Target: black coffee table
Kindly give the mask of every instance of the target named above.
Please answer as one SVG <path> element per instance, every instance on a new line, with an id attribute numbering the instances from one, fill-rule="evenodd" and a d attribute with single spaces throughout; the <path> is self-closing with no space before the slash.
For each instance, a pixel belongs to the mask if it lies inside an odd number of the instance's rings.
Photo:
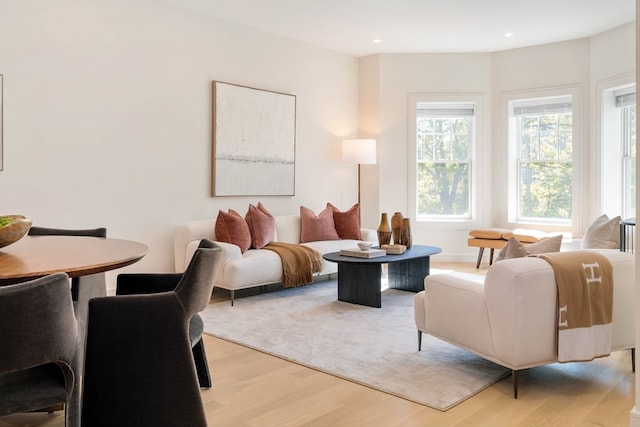
<path id="1" fill-rule="evenodd" d="M 414 245 L 402 255 L 389 255 L 372 258 L 360 258 L 340 255 L 340 252 L 334 252 L 323 255 L 324 259 L 338 264 L 338 300 L 346 302 L 381 308 L 381 286 L 382 264 L 388 264 L 388 288 L 417 292 L 424 290 L 424 279 L 430 272 L 430 256 L 442 252 L 441 248 L 430 246 Z"/>

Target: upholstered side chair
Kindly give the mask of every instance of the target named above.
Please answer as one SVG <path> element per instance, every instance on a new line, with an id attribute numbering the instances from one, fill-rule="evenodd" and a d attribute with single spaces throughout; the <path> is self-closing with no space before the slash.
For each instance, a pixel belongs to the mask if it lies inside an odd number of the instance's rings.
<path id="1" fill-rule="evenodd" d="M 79 377 L 77 369 L 78 357 L 78 334 L 69 287 L 69 277 L 62 272 L 30 281 L 8 286 L 0 287 L 0 299 L 3 308 L 0 312 L 0 394 L 0 416 L 17 413 L 35 411 L 64 404 L 65 410 L 65 426 L 70 427 L 80 426 L 79 415 Z"/>
<path id="2" fill-rule="evenodd" d="M 183 280 L 185 273 L 120 274 L 117 278 L 117 284 L 116 295 L 124 295 L 143 294 L 174 291 L 183 294 L 197 310 L 189 322 L 189 333 L 194 361 L 196 365 L 199 382 L 202 388 L 210 388 L 212 384 L 202 337 L 204 329 L 204 322 L 197 312 L 202 311 L 209 303 L 213 289 L 213 281 L 220 262 L 221 248 L 210 240 L 202 239 L 198 248 L 207 248 L 215 252 L 215 261 L 211 262 L 212 269 L 207 277 L 201 277 L 201 281 L 196 285 L 193 280 L 187 283 Z"/>
<path id="3" fill-rule="evenodd" d="M 220 261 L 220 248 L 213 242 L 204 239 L 196 251 L 191 262 L 183 274 L 123 274 L 118 277 L 118 295 L 92 299 L 89 303 L 89 313 L 83 390 L 82 423 L 87 426 L 141 425 L 168 426 L 197 426 L 206 425 L 197 370 L 192 345 L 196 328 L 200 335 L 197 340 L 204 350 L 201 340 L 202 328 L 192 319 L 209 304 L 213 285 L 213 277 Z"/>
<path id="4" fill-rule="evenodd" d="M 81 277 L 74 277 L 70 279 L 71 287 L 71 295 L 73 302 L 74 310 L 78 324 L 78 332 L 81 342 L 81 348 L 78 368 L 81 372 L 84 359 L 82 355 L 82 351 L 84 347 L 84 338 L 86 335 L 86 327 L 88 304 L 78 304 L 78 301 L 86 301 L 96 297 L 102 297 L 106 295 L 105 273 L 103 272 Z M 103 227 L 87 229 L 73 229 L 32 226 L 28 232 L 28 236 L 74 236 L 103 238 L 107 238 L 107 229 Z"/>
<path id="5" fill-rule="evenodd" d="M 53 235 L 66 236 L 77 236 L 94 237 L 107 238 L 107 229 L 103 227 L 90 229 L 67 229 L 32 226 L 28 232 L 28 235 L 33 236 L 49 236 Z M 79 286 L 79 282 L 78 278 L 73 278 L 71 281 L 71 289 L 73 302 L 78 300 Z"/>

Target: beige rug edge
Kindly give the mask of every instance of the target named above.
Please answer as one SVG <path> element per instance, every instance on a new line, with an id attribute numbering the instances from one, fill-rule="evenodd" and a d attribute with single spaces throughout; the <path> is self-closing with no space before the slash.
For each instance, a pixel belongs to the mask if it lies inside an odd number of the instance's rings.
<path id="1" fill-rule="evenodd" d="M 482 387 L 475 390 L 460 400 L 449 405 L 441 408 L 433 406 L 399 393 L 390 390 L 386 390 L 372 386 L 362 381 L 338 374 L 325 369 L 307 364 L 302 361 L 297 360 L 246 344 L 234 339 L 228 338 L 211 333 L 205 332 L 206 334 L 222 340 L 246 347 L 264 354 L 296 364 L 326 374 L 381 392 L 437 410 L 445 412 L 474 396 L 510 375 L 511 371 L 507 371 Z"/>
<path id="2" fill-rule="evenodd" d="M 203 312 L 206 334 L 339 378 L 441 411 L 446 411 L 484 390 L 509 375 L 510 371 L 429 335 L 424 335 L 422 352 L 417 352 L 417 337 L 413 316 L 413 293 L 393 290 L 385 291 L 381 310 L 336 301 L 334 280 L 300 288 L 284 290 L 236 299 L 236 305 L 231 307 L 228 301 L 212 304 Z M 365 359 L 376 358 L 375 366 Z M 347 333 L 344 325 L 350 325 Z"/>

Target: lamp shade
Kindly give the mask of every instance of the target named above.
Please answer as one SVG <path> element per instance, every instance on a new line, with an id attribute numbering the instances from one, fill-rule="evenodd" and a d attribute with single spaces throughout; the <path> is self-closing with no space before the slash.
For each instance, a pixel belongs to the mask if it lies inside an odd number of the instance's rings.
<path id="1" fill-rule="evenodd" d="M 350 139 L 348 140 L 343 140 L 342 145 L 342 157 L 344 163 L 365 164 L 376 164 L 376 140 L 372 139 Z"/>

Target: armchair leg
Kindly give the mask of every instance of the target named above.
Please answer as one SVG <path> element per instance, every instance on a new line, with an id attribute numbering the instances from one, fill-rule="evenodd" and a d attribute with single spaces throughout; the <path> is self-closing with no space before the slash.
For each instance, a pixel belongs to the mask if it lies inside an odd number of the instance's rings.
<path id="1" fill-rule="evenodd" d="M 513 389 L 514 399 L 517 399 L 518 391 L 518 371 L 516 370 L 512 370 Z"/>
<path id="2" fill-rule="evenodd" d="M 234 302 L 235 292 L 236 291 L 232 290 L 230 292 L 231 301 L 231 305 L 234 306 Z"/>
<path id="3" fill-rule="evenodd" d="M 196 368 L 199 383 L 201 388 L 207 388 L 207 389 L 212 387 L 211 379 L 206 356 L 204 344 L 201 338 L 196 345 L 192 347 L 192 352 Z"/>
<path id="4" fill-rule="evenodd" d="M 631 350 L 631 354 L 632 372 L 636 373 L 635 372 L 635 347 L 630 349 Z"/>
<path id="5" fill-rule="evenodd" d="M 421 351 L 422 335 L 422 331 L 420 330 L 418 330 L 418 351 Z"/>
<path id="6" fill-rule="evenodd" d="M 494 252 L 494 248 L 490 248 L 490 254 L 489 265 L 491 266 L 493 264 Z"/>

